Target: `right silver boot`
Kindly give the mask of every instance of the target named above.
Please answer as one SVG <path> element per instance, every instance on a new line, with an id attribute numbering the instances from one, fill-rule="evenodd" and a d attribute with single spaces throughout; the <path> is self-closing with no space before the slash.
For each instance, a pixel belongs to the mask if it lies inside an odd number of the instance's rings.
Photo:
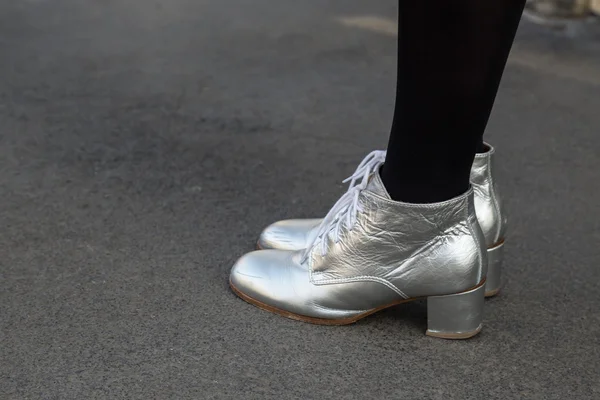
<path id="1" fill-rule="evenodd" d="M 369 177 L 369 168 L 364 169 L 364 179 L 340 198 L 320 224 L 306 249 L 298 251 L 270 250 L 254 251 L 240 258 L 231 270 L 230 284 L 234 292 L 243 299 L 263 309 L 294 319 L 317 324 L 340 325 L 352 323 L 379 310 L 419 298 L 427 298 L 427 335 L 450 339 L 464 339 L 475 335 L 480 331 L 482 324 L 487 257 L 485 253 L 484 238 L 475 215 L 472 190 L 451 200 L 429 204 L 411 204 L 392 201 L 381 181 L 378 170 L 384 158 L 376 154 L 370 163 L 375 171 Z"/>
<path id="2" fill-rule="evenodd" d="M 488 250 L 488 274 L 485 293 L 487 297 L 496 295 L 500 288 L 501 270 L 504 252 L 504 241 L 506 229 L 506 213 L 500 197 L 498 187 L 493 175 L 495 149 L 486 142 L 487 152 L 476 155 L 472 166 L 470 179 L 474 193 L 474 201 L 477 218 L 485 237 L 485 243 Z M 275 222 L 262 231 L 257 242 L 257 249 L 299 250 L 305 249 L 316 233 L 323 218 L 313 219 L 294 219 Z M 359 179 L 367 169 L 373 167 L 368 156 L 358 167 L 356 171 L 347 181 L 351 181 L 349 190 L 359 183 Z"/>

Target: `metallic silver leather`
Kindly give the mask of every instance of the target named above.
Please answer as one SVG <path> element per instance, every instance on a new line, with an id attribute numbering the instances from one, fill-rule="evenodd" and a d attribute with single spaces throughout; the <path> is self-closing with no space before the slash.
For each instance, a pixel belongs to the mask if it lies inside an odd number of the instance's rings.
<path id="1" fill-rule="evenodd" d="M 503 241 L 505 236 L 507 223 L 506 212 L 493 173 L 495 166 L 495 149 L 487 143 L 488 151 L 484 153 L 480 153 L 476 154 L 471 170 L 470 178 L 474 193 L 474 202 L 477 215 L 478 221 L 486 239 L 486 244 L 488 248 L 496 246 L 499 242 Z"/>
<path id="2" fill-rule="evenodd" d="M 270 307 L 302 316 L 332 320 L 353 317 L 406 299 L 454 294 L 469 290 L 482 282 L 486 275 L 487 261 L 483 235 L 476 220 L 472 189 L 463 195 L 445 202 L 432 204 L 409 204 L 390 200 L 377 172 L 372 175 L 367 188 L 359 194 L 361 209 L 352 228 L 342 227 L 337 244 L 331 233 L 324 236 L 322 240 L 327 240 L 327 252 L 323 257 L 320 246 L 313 246 L 305 263 L 301 263 L 303 251 L 262 250 L 246 254 L 232 268 L 230 281 L 237 291 Z"/>
<path id="3" fill-rule="evenodd" d="M 306 248 L 311 239 L 311 236 L 315 234 L 318 227 L 323 218 L 315 219 L 302 219 L 284 220 L 276 222 L 264 229 L 258 239 L 257 246 L 260 249 L 302 250 Z"/>
<path id="4" fill-rule="evenodd" d="M 488 265 L 488 269 L 486 281 L 486 298 L 497 294 L 500 289 L 501 285 L 501 274 L 502 266 L 504 255 L 504 241 L 498 245 L 492 248 L 487 248 Z"/>
<path id="5" fill-rule="evenodd" d="M 490 145 L 486 143 L 488 149 L 487 153 L 476 154 L 470 174 L 471 183 L 474 191 L 474 202 L 478 221 L 485 237 L 487 246 L 492 248 L 505 238 L 507 221 L 505 208 L 499 192 L 497 183 L 493 176 L 495 153 L 495 149 Z M 259 237 L 258 244 L 260 248 L 265 249 L 271 248 L 275 249 L 296 250 L 304 249 L 307 245 L 311 236 L 318 227 L 322 219 L 317 218 L 313 219 L 291 219 L 277 222 L 265 228 Z"/>
<path id="6" fill-rule="evenodd" d="M 483 285 L 469 291 L 454 295 L 428 297 L 427 302 L 427 312 L 428 322 L 427 335 L 438 337 L 462 339 L 473 336 L 480 331 L 482 327 L 484 303 L 484 287 Z"/>
<path id="7" fill-rule="evenodd" d="M 486 294 L 490 296 L 496 294 L 500 287 L 501 268 L 503 263 L 503 250 L 499 249 L 492 254 L 492 248 L 497 247 L 502 244 L 505 238 L 507 222 L 506 213 L 496 180 L 493 175 L 495 159 L 495 149 L 486 142 L 487 152 L 476 155 L 472 167 L 470 177 L 474 195 L 474 206 L 476 211 L 477 219 L 485 238 L 485 243 L 488 248 L 488 255 L 491 259 L 488 269 L 488 279 L 486 285 Z M 262 249 L 273 249 L 296 250 L 304 249 L 316 233 L 322 219 L 293 219 L 276 222 L 263 230 L 259 237 L 258 247 Z"/>
<path id="8" fill-rule="evenodd" d="M 342 228 L 341 240 L 337 243 L 327 236 L 329 253 L 323 258 L 318 251 L 313 251 L 310 260 L 313 283 L 330 283 L 350 279 L 357 279 L 363 276 L 377 277 L 391 283 L 407 298 L 457 293 L 477 285 L 485 276 L 485 269 L 477 267 L 478 263 L 485 264 L 480 257 L 481 243 L 473 205 L 469 201 L 471 190 L 462 196 L 445 202 L 432 204 L 412 204 L 392 201 L 387 193 L 378 173 L 374 173 L 368 188 L 361 195 L 361 203 L 363 210 L 356 225 L 350 230 Z"/>
<path id="9" fill-rule="evenodd" d="M 300 315 L 317 318 L 336 319 L 348 318 L 368 311 L 378 306 L 393 303 L 398 297 L 397 292 L 379 282 L 364 280 L 335 285 L 317 285 L 310 281 L 310 270 L 308 264 L 300 264 L 301 251 L 267 250 L 259 250 L 247 254 L 238 260 L 231 271 L 230 282 L 238 290 L 250 297 L 268 305 Z"/>
<path id="10" fill-rule="evenodd" d="M 488 257 L 488 275 L 486 283 L 486 296 L 492 296 L 498 293 L 501 285 L 501 271 L 503 263 L 504 243 L 507 226 L 507 214 L 493 173 L 495 166 L 495 149 L 487 143 L 488 152 L 476 154 L 471 170 L 470 178 L 472 187 L 474 191 L 474 203 L 479 224 L 485 237 Z"/>

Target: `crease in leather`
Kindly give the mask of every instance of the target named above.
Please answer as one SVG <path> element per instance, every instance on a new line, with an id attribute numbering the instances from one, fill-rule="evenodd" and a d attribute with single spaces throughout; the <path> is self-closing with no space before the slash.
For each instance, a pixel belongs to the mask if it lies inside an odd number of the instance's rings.
<path id="1" fill-rule="evenodd" d="M 233 285 L 244 294 L 265 304 L 300 315 L 332 319 L 351 317 L 403 299 L 460 293 L 479 284 L 484 273 L 483 248 L 484 236 L 476 221 L 472 190 L 459 197 L 442 203 L 417 205 L 391 201 L 387 198 L 377 172 L 359 197 L 364 212 L 358 212 L 355 226 L 341 228 L 338 243 L 333 240 L 333 234 L 329 233 L 322 238 L 327 241 L 327 252 L 323 257 L 320 244 L 312 247 L 307 263 L 301 263 L 303 251 L 266 250 L 252 252 L 242 257 L 233 267 L 230 278 Z"/>
<path id="2" fill-rule="evenodd" d="M 364 210 L 360 215 L 353 229 L 342 228 L 340 241 L 336 244 L 330 236 L 326 236 L 328 251 L 326 257 L 321 257 L 319 250 L 313 249 L 309 262 L 312 280 L 316 285 L 351 279 L 377 278 L 387 281 L 408 297 L 415 297 L 424 293 L 445 294 L 459 292 L 479 283 L 481 279 L 480 248 L 470 229 L 470 222 L 468 218 L 468 205 L 472 198 L 471 194 L 439 204 L 413 205 L 389 200 L 375 192 L 366 191 L 359 197 Z"/>

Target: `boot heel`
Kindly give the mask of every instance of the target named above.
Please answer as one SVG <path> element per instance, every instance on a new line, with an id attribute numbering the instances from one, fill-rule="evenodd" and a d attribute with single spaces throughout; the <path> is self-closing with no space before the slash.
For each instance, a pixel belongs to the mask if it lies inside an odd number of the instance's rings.
<path id="1" fill-rule="evenodd" d="M 427 335 L 446 339 L 466 339 L 474 336 L 480 332 L 482 325 L 485 290 L 485 283 L 474 289 L 462 293 L 442 296 L 431 296 L 427 298 L 428 328 L 426 332 Z"/>
<path id="2" fill-rule="evenodd" d="M 498 245 L 487 250 L 488 264 L 486 283 L 485 296 L 490 297 L 495 296 L 500 291 L 501 283 L 501 271 L 504 255 L 504 241 Z"/>

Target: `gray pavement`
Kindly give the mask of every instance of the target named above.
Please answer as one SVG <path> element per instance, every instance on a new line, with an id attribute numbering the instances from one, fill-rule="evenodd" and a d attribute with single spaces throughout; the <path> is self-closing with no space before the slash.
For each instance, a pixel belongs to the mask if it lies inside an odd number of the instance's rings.
<path id="1" fill-rule="evenodd" d="M 323 215 L 344 189 L 340 183 L 367 151 L 385 146 L 392 113 L 395 69 L 394 1 L 190 0 L 126 0 L 122 1 L 20 0 L 0 4 L 0 399 L 362 399 L 598 399 L 600 358 L 600 42 L 592 26 L 557 32 L 523 23 L 486 136 L 499 149 L 499 174 L 511 215 L 504 291 L 487 303 L 484 332 L 469 341 L 445 341 L 425 337 L 426 304 L 413 303 L 382 312 L 349 327 L 312 326 L 278 317 L 240 301 L 227 287 L 228 272 L 235 259 L 252 248 L 258 231 L 274 219 Z"/>

